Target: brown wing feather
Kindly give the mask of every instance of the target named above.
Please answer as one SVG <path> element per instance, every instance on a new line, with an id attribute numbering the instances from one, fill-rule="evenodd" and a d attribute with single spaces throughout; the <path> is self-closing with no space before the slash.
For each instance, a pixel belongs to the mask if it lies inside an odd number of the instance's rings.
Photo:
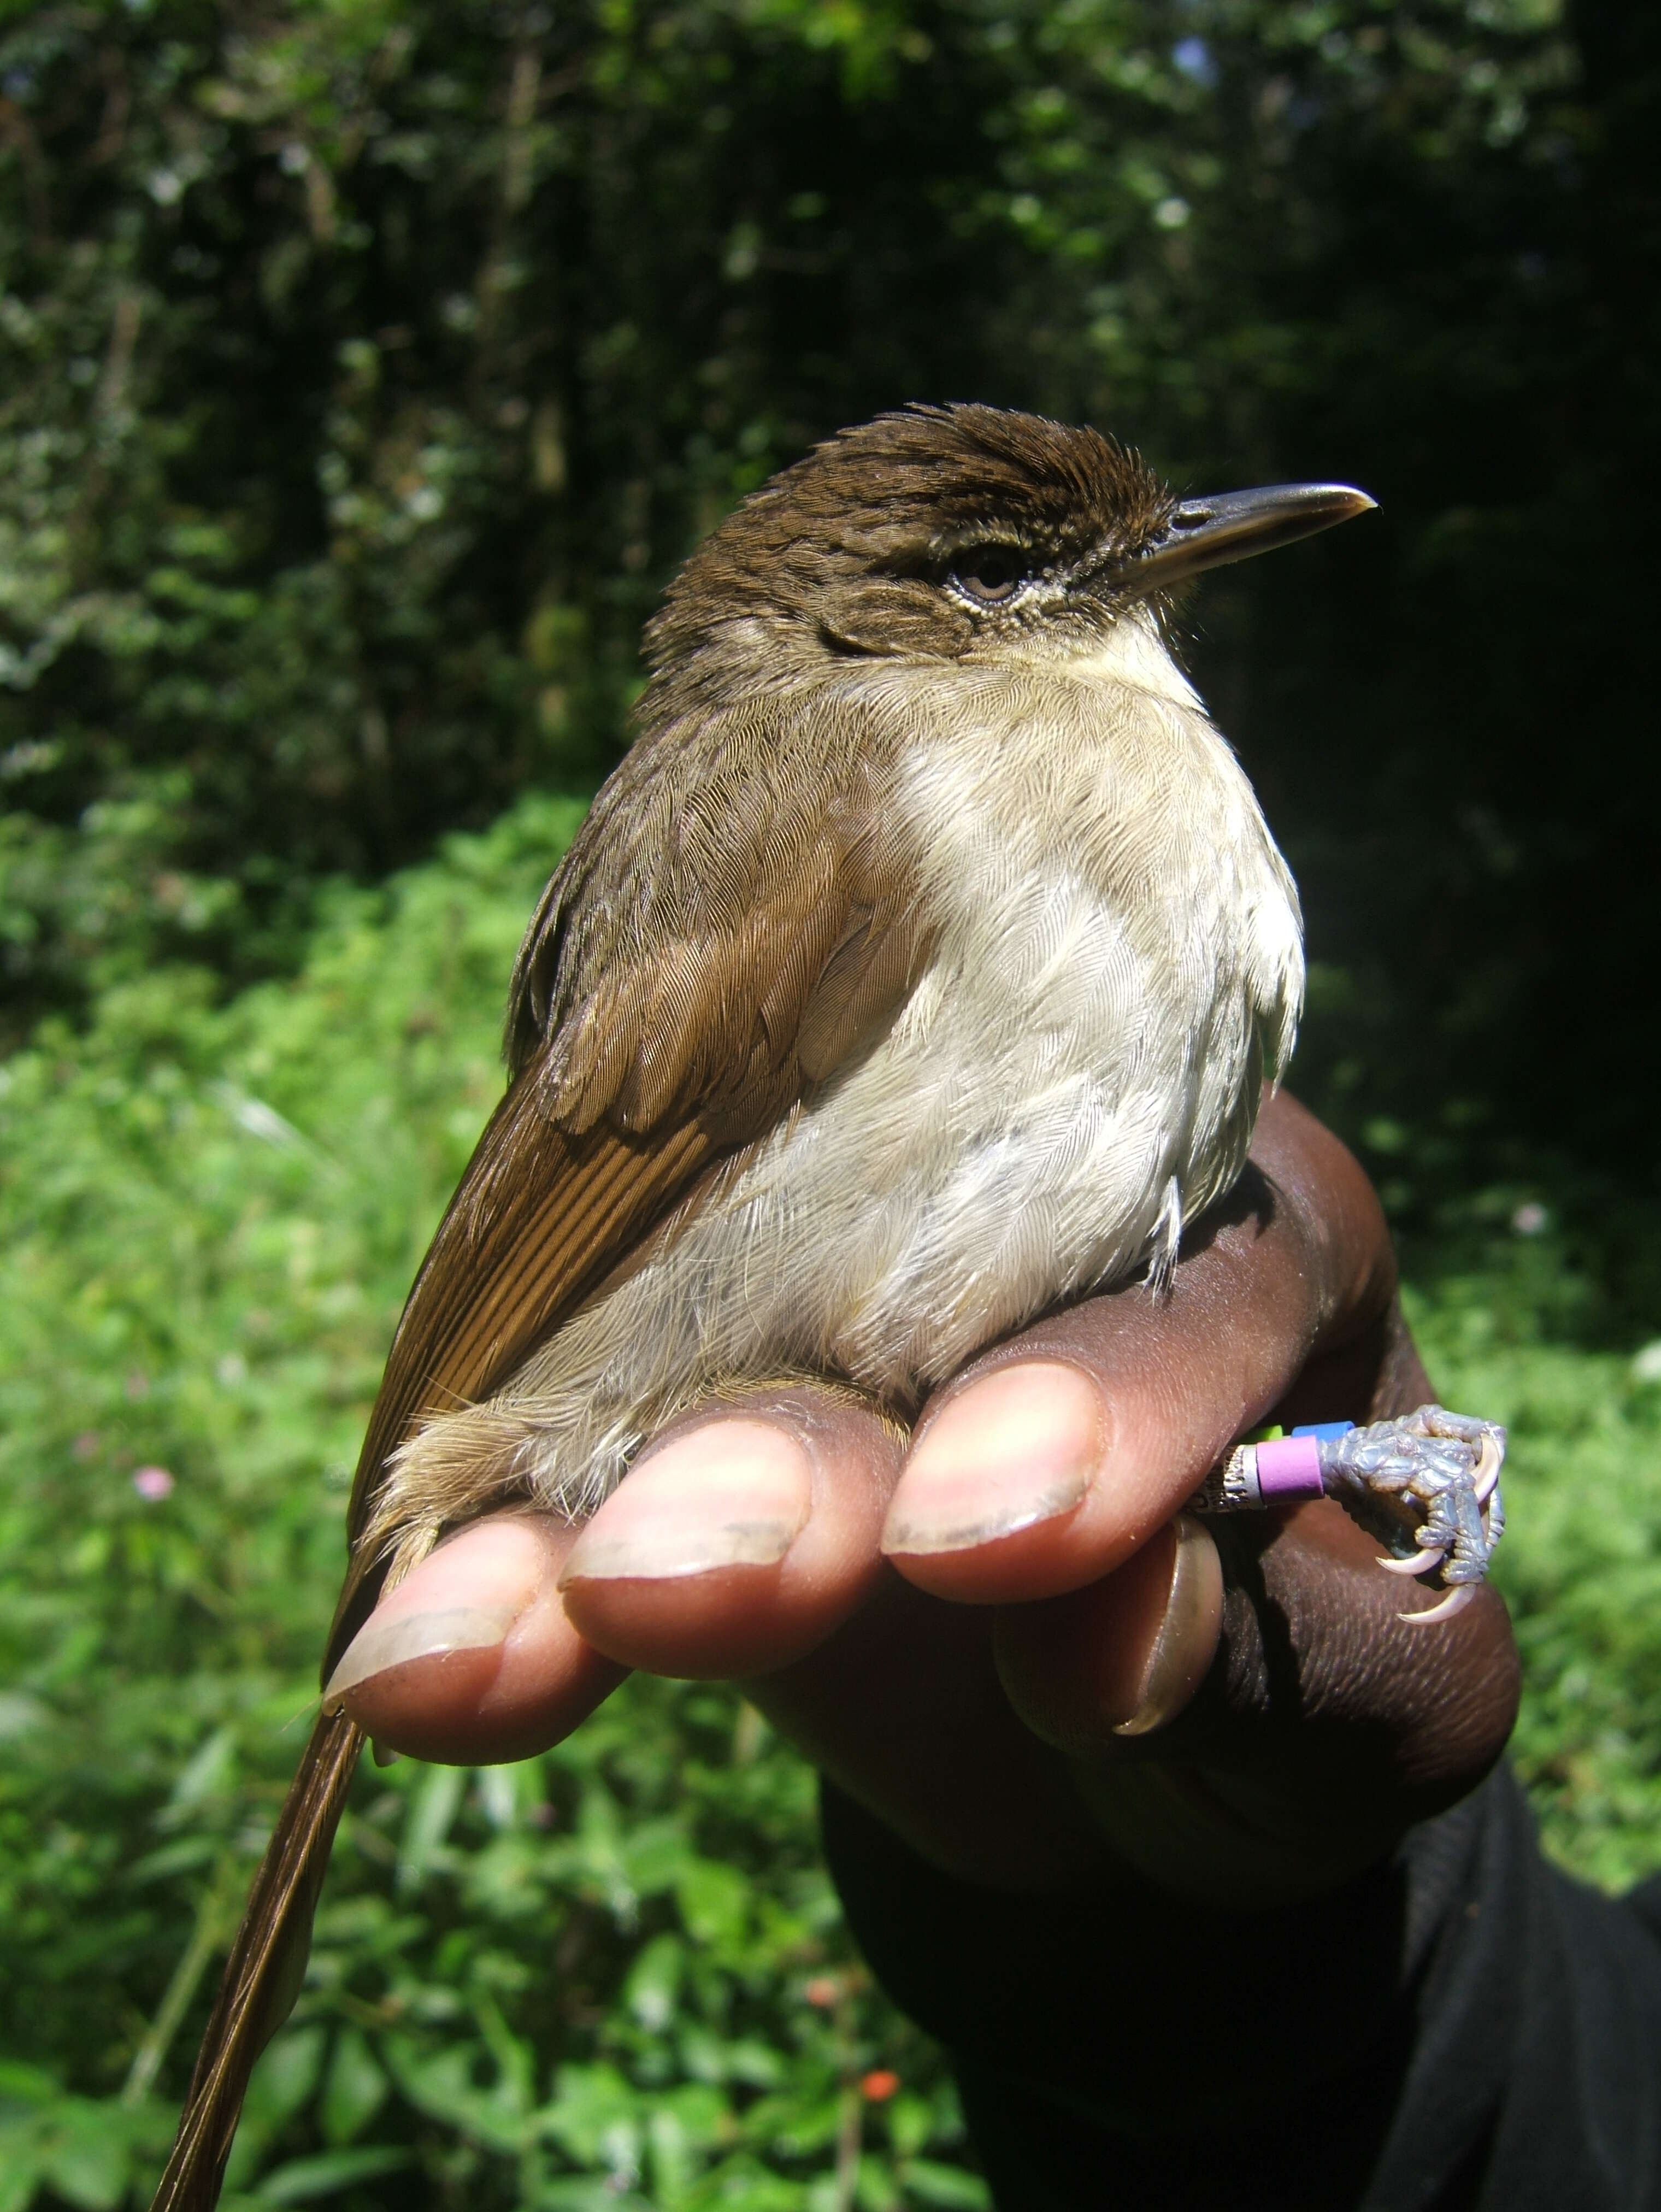
<path id="1" fill-rule="evenodd" d="M 328 1648 L 330 1666 L 373 1603 L 398 1507 L 379 1498 L 386 1462 L 423 1416 L 483 1398 L 687 1195 L 718 1155 L 756 1143 L 812 1083 L 823 1080 L 881 1030 L 906 995 L 925 948 L 907 892 L 913 878 L 885 805 L 882 749 L 856 719 L 806 710 L 779 718 L 765 745 L 716 716 L 646 737 L 606 787 L 538 907 L 517 963 L 508 1030 L 513 1084 L 482 1140 L 411 1293 L 361 1455 L 349 1520 L 354 1557 Z"/>
<path id="2" fill-rule="evenodd" d="M 353 1557 L 324 1660 L 324 1679 L 374 1601 L 385 1556 L 376 1515 L 377 1492 L 386 1461 L 422 1417 L 487 1396 L 682 1194 L 717 1151 L 713 1139 L 694 1120 L 638 1139 L 602 1126 L 573 1139 L 555 1127 L 547 1113 L 540 1062 L 533 1062 L 518 1079 L 489 1122 L 424 1261 L 403 1315 L 359 1462 L 347 1524 Z"/>
<path id="3" fill-rule="evenodd" d="M 855 705 L 819 695 L 785 703 L 678 717 L 649 728 L 604 789 L 534 915 L 515 969 L 507 1026 L 507 1056 L 516 1070 L 546 1048 L 553 1114 L 574 1133 L 606 1121 L 639 1134 L 720 1103 L 724 1120 L 743 1119 L 737 1103 L 754 1090 L 756 1128 L 809 1079 L 794 1059 L 797 1029 L 832 957 L 862 919 L 870 944 L 905 945 L 898 990 L 902 998 L 922 948 L 910 894 L 916 873 L 891 797 L 894 733 Z"/>
<path id="4" fill-rule="evenodd" d="M 758 1140 L 809 1084 L 822 1080 L 882 1030 L 908 993 L 927 946 L 903 893 L 908 873 L 882 801 L 879 750 L 857 723 L 805 714 L 747 749 L 719 720 L 648 732 L 608 787 L 533 917 L 516 969 L 507 1030 L 512 1085 L 482 1138 L 408 1299 L 367 1433 L 348 1517 L 352 1560 L 327 1647 L 325 1677 L 377 1597 L 388 1551 L 376 1510 L 388 1457 L 424 1416 L 487 1395 L 676 1206 L 688 1201 L 724 1156 Z M 312 1911 L 362 1735 L 338 1714 L 319 1719 L 259 1870 L 202 2046 L 176 2145 L 152 2212 L 212 2212 L 253 2061 L 287 2012 L 304 1968 Z"/>
<path id="5" fill-rule="evenodd" d="M 549 1121 L 534 1061 L 516 1081 L 489 1123 L 439 1228 L 406 1305 L 363 1447 L 349 1519 L 353 1555 L 324 1668 L 325 1676 L 375 1599 L 385 1560 L 373 1526 L 374 1494 L 385 1459 L 422 1413 L 484 1395 L 682 1192 L 716 1151 L 712 1139 L 694 1121 L 643 1142 L 603 1129 L 571 1139 Z M 363 1735 L 343 1714 L 318 1719 L 261 1865 L 208 2024 L 174 2148 L 152 2212 L 212 2212 L 254 2060 L 288 2011 L 304 1972 L 312 1917 Z"/>

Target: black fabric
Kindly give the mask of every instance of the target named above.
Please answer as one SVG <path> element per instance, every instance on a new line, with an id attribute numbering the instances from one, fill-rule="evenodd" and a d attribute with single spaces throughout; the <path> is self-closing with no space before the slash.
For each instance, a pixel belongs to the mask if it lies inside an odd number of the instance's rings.
<path id="1" fill-rule="evenodd" d="M 1116 2205 L 1248 2212 L 1661 2212 L 1661 1880 L 1618 1900 L 1575 1884 L 1543 1860 L 1521 1790 L 1503 1767 L 1463 1805 L 1412 1833 L 1391 1861 L 1337 1893 L 1284 1911 L 1249 1914 L 1200 1910 L 1137 1884 L 1061 1897 L 1017 1899 L 942 1876 L 831 1784 L 821 1794 L 825 1847 L 854 1933 L 882 1985 L 952 2055 L 968 2124 L 1000 2212 L 1103 2212 Z"/>

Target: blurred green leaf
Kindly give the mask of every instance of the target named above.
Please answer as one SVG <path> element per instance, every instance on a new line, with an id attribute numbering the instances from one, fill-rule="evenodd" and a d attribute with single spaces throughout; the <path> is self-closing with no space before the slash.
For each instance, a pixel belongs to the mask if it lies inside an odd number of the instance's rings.
<path id="1" fill-rule="evenodd" d="M 946 2212 L 985 2212 L 991 2202 L 987 2187 L 979 2177 L 959 2168 L 912 2157 L 900 2169 L 900 2180 L 906 2196 L 925 2204 L 944 2208 Z"/>
<path id="2" fill-rule="evenodd" d="M 336 2194 L 353 2184 L 405 2169 L 412 2163 L 412 2154 L 406 2149 L 364 2148 L 358 2149 L 337 2149 L 289 2161 L 265 2176 L 254 2193 L 255 2203 L 281 2205 L 314 2202 Z"/>
<path id="3" fill-rule="evenodd" d="M 320 2112 L 324 2134 L 333 2145 L 347 2144 L 372 2119 L 385 2100 L 389 2087 L 386 2074 L 376 2059 L 367 2036 L 360 2028 L 348 2025 L 336 2034 Z"/>
<path id="4" fill-rule="evenodd" d="M 749 1893 L 747 1881 L 737 1869 L 718 1862 L 694 1859 L 679 1866 L 676 1876 L 676 1897 L 682 1919 L 697 1942 L 729 1948 L 742 1942 L 749 1914 Z"/>

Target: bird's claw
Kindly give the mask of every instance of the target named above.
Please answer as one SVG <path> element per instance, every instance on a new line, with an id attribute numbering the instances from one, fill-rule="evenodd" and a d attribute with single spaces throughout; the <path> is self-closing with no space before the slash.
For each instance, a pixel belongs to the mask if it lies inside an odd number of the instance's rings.
<path id="1" fill-rule="evenodd" d="M 1436 1607 L 1400 1616 L 1419 1626 L 1449 1618 L 1464 1607 L 1485 1577 L 1505 1525 L 1499 1479 L 1506 1443 L 1504 1428 L 1428 1404 L 1406 1417 L 1321 1438 L 1318 1448 L 1323 1488 L 1367 1528 L 1397 1547 L 1380 1565 L 1393 1574 L 1420 1577 L 1439 1572 L 1447 1594 Z"/>

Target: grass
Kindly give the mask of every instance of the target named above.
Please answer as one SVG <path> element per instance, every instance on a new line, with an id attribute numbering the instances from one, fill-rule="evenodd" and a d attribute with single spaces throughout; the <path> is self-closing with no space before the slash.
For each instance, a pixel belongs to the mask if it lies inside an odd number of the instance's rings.
<path id="1" fill-rule="evenodd" d="M 302 973 L 220 1003 L 205 975 L 168 968 L 106 992 L 85 1030 L 49 1029 L 0 1070 L 0 2210 L 140 2203 L 161 2162 L 213 1971 L 300 1741 L 342 1560 L 340 1525 L 351 1464 L 403 1291 L 500 1085 L 495 1036 L 505 976 L 530 903 L 580 815 L 579 802 L 538 797 L 378 893 L 342 892 L 324 916 Z M 560 1750 L 513 1769 L 366 1771 L 343 1827 L 302 2002 L 259 2070 L 231 2173 L 229 2203 L 563 2208 L 979 2207 L 949 2085 L 933 2051 L 884 2006 L 851 1955 L 814 1844 L 811 1778 L 726 1693 L 636 1680 Z M 1512 1425 L 1512 1516 L 1500 1577 L 1518 1613 L 1530 1685 L 1516 1751 L 1559 1858 L 1609 1884 L 1649 1870 L 1661 1792 L 1661 1362 L 1584 1347 L 1561 1322 L 1572 1270 L 1553 1239 L 1500 1233 L 1423 1249 L 1412 1314 L 1444 1394 Z"/>

